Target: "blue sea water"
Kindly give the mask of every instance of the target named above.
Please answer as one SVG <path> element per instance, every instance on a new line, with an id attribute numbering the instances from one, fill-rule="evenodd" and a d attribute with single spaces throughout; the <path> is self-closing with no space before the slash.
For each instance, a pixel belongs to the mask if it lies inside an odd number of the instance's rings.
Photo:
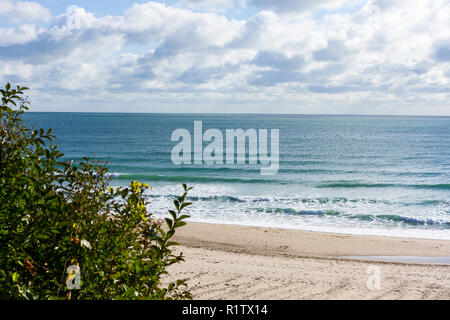
<path id="1" fill-rule="evenodd" d="M 126 185 L 132 180 L 145 181 L 153 187 L 147 195 L 151 201 L 150 210 L 158 217 L 164 216 L 174 197 L 182 192 L 182 182 L 194 187 L 189 198 L 194 202 L 188 211 L 193 221 L 288 228 L 317 231 L 443 239 L 450 239 L 450 117 L 357 116 L 311 115 L 182 114 L 111 114 L 89 113 L 28 113 L 25 117 L 27 123 L 37 127 L 52 128 L 66 160 L 80 161 L 83 156 L 109 161 L 113 185 Z M 178 128 L 188 129 L 192 134 L 195 119 L 203 121 L 203 129 L 216 128 L 225 133 L 225 129 L 280 129 L 280 168 L 277 175 L 261 176 L 259 165 L 174 165 L 171 160 L 171 151 L 176 142 L 171 142 L 171 133 Z"/>

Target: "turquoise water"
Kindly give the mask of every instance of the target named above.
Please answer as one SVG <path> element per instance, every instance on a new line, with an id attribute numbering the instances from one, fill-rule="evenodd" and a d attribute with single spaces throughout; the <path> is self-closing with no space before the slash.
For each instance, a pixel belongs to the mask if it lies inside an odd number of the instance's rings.
<path id="1" fill-rule="evenodd" d="M 151 211 L 158 216 L 163 216 L 173 197 L 181 192 L 181 182 L 194 187 L 190 197 L 194 203 L 189 210 L 193 221 L 263 226 L 346 233 L 402 236 L 441 239 L 450 239 L 450 117 L 333 116 L 284 115 L 131 114 L 30 113 L 25 116 L 27 122 L 38 127 L 53 128 L 66 159 L 78 161 L 84 156 L 109 161 L 114 185 L 123 185 L 134 179 L 148 182 L 153 188 L 147 195 L 152 202 Z M 172 131 L 182 127 L 193 133 L 194 120 L 202 120 L 204 130 L 215 127 L 225 133 L 225 129 L 280 129 L 280 168 L 277 175 L 265 176 L 260 174 L 260 165 L 173 165 L 170 154 L 175 143 L 170 140 Z"/>

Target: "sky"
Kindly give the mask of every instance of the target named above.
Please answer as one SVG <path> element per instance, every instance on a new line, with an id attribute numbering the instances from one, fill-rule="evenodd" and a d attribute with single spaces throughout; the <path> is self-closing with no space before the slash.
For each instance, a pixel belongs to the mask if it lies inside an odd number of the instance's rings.
<path id="1" fill-rule="evenodd" d="M 169 1 L 93 0 L 76 1 L 58 0 L 27 1 L 0 0 L 0 84 L 8 83 L 27 86 L 32 111 L 105 112 L 178 112 L 342 114 L 445 115 L 450 115 L 450 0 L 296 0 L 173 0 Z"/>

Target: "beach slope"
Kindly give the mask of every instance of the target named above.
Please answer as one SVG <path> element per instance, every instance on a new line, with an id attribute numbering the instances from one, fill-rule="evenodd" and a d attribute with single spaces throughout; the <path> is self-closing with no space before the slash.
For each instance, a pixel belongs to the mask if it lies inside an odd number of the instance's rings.
<path id="1" fill-rule="evenodd" d="M 181 245 L 179 249 L 185 254 L 186 262 L 169 267 L 170 278 L 183 278 L 187 280 L 195 299 L 450 299 L 450 265 L 418 264 L 352 260 L 341 256 L 450 256 L 450 241 L 350 235 L 267 228 L 197 223 L 189 223 L 179 230 L 176 239 Z M 380 289 L 367 287 L 367 283 L 374 270 L 380 270 Z"/>

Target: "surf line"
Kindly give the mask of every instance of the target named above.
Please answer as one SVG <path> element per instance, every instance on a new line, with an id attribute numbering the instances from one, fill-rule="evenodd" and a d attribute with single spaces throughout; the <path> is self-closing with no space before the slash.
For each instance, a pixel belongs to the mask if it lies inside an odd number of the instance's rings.
<path id="1" fill-rule="evenodd" d="M 224 165 L 224 143 L 225 145 L 225 165 L 242 164 L 256 165 L 260 163 L 260 175 L 273 175 L 277 174 L 279 167 L 279 129 L 270 129 L 270 155 L 268 151 L 268 146 L 269 142 L 267 129 L 255 129 L 251 128 L 244 131 L 243 129 L 225 129 L 225 139 L 222 130 L 211 128 L 203 132 L 203 126 L 202 121 L 194 121 L 193 140 L 190 131 L 184 128 L 179 128 L 173 131 L 171 135 L 171 141 L 179 141 L 172 149 L 171 156 L 172 162 L 177 165 L 192 164 L 192 148 L 193 150 L 193 164 Z M 203 147 L 204 142 L 209 143 Z M 247 157 L 247 149 L 248 151 L 248 160 Z"/>

